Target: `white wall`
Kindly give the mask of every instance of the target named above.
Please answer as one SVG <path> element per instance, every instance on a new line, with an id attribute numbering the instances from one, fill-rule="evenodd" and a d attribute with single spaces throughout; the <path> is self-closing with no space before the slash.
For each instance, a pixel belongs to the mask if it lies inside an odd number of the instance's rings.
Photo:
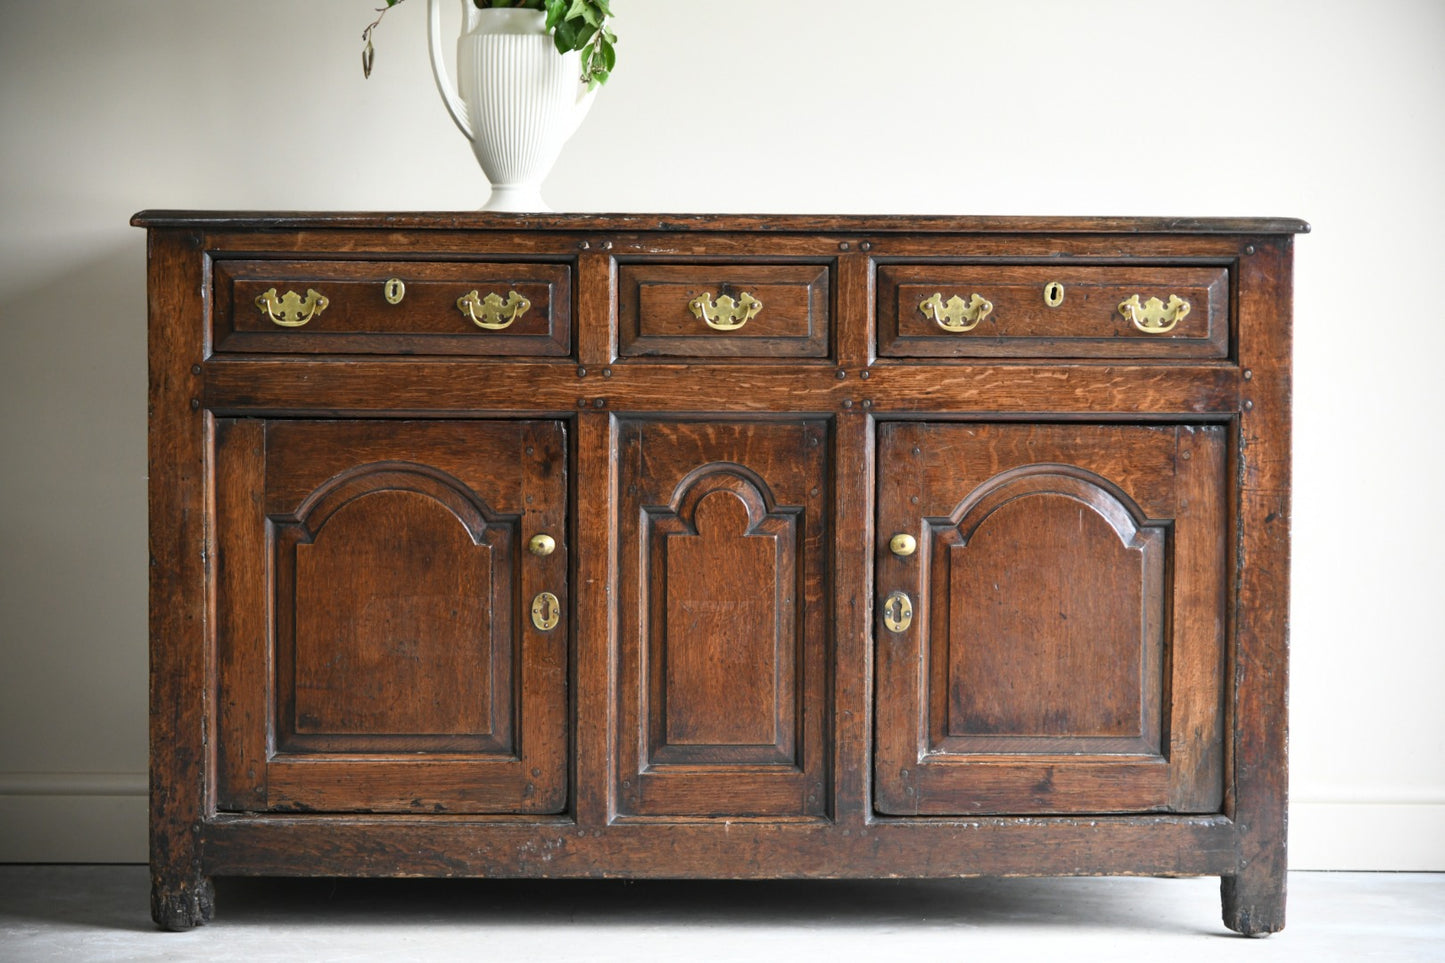
<path id="1" fill-rule="evenodd" d="M 1445 3 L 1434 0 L 917 0 L 911 3 L 779 0 L 618 0 L 621 65 L 546 187 L 558 210 L 1290 215 L 1314 222 L 1297 247 L 1295 583 L 1293 596 L 1292 863 L 1296 868 L 1445 869 L 1445 632 L 1439 610 L 1444 575 L 1439 446 L 1445 330 L 1440 290 L 1445 238 Z M 143 860 L 146 666 L 144 243 L 126 219 L 142 206 L 248 209 L 449 209 L 476 207 L 486 187 L 430 84 L 420 0 L 391 11 L 380 31 L 376 75 L 361 81 L 358 36 L 377 0 L 116 0 L 87 4 L 0 0 L 0 672 L 0 860 Z"/>

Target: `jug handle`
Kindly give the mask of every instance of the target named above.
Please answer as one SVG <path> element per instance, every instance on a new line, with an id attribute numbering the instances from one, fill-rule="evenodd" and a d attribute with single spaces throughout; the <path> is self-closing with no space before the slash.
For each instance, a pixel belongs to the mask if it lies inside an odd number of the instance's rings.
<path id="1" fill-rule="evenodd" d="M 468 121 L 466 105 L 458 95 L 449 75 L 442 55 L 441 36 L 440 0 L 428 0 L 428 44 L 434 78 L 438 89 L 453 120 L 469 141 L 474 140 L 474 134 Z M 462 0 L 464 29 L 471 0 Z"/>

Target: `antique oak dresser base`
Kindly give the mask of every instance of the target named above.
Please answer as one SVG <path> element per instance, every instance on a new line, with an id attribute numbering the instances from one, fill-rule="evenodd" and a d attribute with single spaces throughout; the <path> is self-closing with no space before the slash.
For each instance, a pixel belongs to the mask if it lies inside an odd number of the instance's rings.
<path id="1" fill-rule="evenodd" d="M 213 875 L 796 878 L 1138 874 L 1221 876 L 1225 925 L 1252 936 L 1284 926 L 1292 236 L 1308 227 L 1293 220 L 142 212 L 133 222 L 149 230 L 152 912 L 160 926 L 182 930 L 211 918 Z"/>

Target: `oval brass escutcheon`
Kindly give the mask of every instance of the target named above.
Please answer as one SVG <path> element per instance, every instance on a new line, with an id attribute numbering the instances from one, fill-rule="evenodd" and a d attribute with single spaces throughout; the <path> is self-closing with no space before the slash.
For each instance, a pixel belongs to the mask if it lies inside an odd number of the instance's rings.
<path id="1" fill-rule="evenodd" d="M 886 599 L 883 606 L 883 613 L 884 623 L 888 630 L 896 634 L 906 631 L 911 624 L 913 613 L 913 607 L 907 594 L 901 591 L 893 591 Z"/>
<path id="2" fill-rule="evenodd" d="M 405 295 L 405 284 L 401 279 L 393 277 L 386 281 L 384 287 L 384 296 L 387 302 L 394 305 L 400 303 L 403 299 Z"/>
<path id="3" fill-rule="evenodd" d="M 1045 285 L 1044 292 L 1044 300 L 1047 306 L 1054 308 L 1060 306 L 1063 302 L 1065 294 L 1064 284 L 1056 281 L 1051 281 Z"/>
<path id="4" fill-rule="evenodd" d="M 533 599 L 531 607 L 531 615 L 534 626 L 541 631 L 548 631 L 556 627 L 560 619 L 560 604 L 558 598 L 550 592 L 541 592 Z"/>

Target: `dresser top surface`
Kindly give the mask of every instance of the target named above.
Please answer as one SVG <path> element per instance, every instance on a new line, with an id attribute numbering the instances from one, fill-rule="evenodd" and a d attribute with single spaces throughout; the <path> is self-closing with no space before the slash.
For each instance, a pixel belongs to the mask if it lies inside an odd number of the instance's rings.
<path id="1" fill-rule="evenodd" d="M 580 214 L 574 213 L 508 214 L 488 212 L 304 212 L 144 210 L 132 217 L 132 225 L 150 228 L 194 228 L 210 230 L 320 230 L 329 229 L 501 231 L 766 232 L 817 233 L 1101 234 L 1229 234 L 1270 235 L 1308 233 L 1311 226 L 1300 219 L 1272 217 L 1133 217 L 937 215 L 641 214 Z"/>

